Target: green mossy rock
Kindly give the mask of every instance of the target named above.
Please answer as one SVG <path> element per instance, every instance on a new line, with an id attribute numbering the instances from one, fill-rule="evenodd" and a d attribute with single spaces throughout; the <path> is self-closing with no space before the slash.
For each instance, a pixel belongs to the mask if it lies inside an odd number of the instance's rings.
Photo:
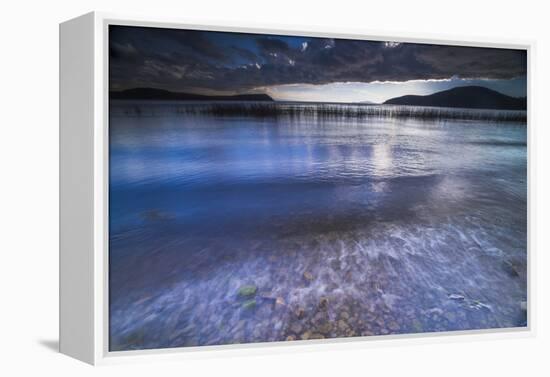
<path id="1" fill-rule="evenodd" d="M 250 299 L 252 300 L 247 300 L 247 301 L 243 303 L 242 308 L 245 310 L 252 310 L 256 308 L 256 300 L 254 299 Z"/>
<path id="2" fill-rule="evenodd" d="M 257 292 L 257 287 L 254 285 L 247 285 L 240 287 L 238 291 L 238 296 L 242 298 L 249 298 L 255 296 Z"/>

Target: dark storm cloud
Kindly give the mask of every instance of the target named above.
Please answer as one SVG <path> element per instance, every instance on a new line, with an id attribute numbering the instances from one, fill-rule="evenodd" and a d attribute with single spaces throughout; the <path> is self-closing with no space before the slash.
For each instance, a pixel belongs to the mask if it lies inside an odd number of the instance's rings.
<path id="1" fill-rule="evenodd" d="M 526 75 L 526 52 L 520 50 L 498 49 L 403 43 L 381 42 L 319 38 L 274 36 L 151 28 L 112 26 L 110 30 L 110 76 L 112 89 L 147 86 L 183 91 L 193 88 L 237 92 L 259 87 L 286 84 L 325 84 L 335 82 L 353 82 L 398 81 L 458 78 L 507 79 Z"/>
<path id="2" fill-rule="evenodd" d="M 235 52 L 237 55 L 246 60 L 251 61 L 255 61 L 257 60 L 257 56 L 251 51 L 245 48 L 243 48 L 236 46 L 231 46 L 231 47 Z"/>
<path id="3" fill-rule="evenodd" d="M 481 48 L 446 46 L 424 46 L 420 45 L 417 50 L 416 55 L 418 60 L 427 64 L 432 67 L 435 71 L 443 74 L 449 72 L 456 72 L 456 75 L 468 78 L 492 78 L 503 79 L 516 77 L 525 75 L 526 71 L 526 56 L 525 52 L 518 50 L 512 50 Z"/>
<path id="4" fill-rule="evenodd" d="M 256 42 L 261 49 L 268 53 L 285 53 L 290 51 L 289 45 L 284 41 L 280 39 L 269 37 L 256 37 Z"/>
<path id="5" fill-rule="evenodd" d="M 112 42 L 109 47 L 110 49 L 110 55 L 111 59 L 116 60 L 120 59 L 125 60 L 133 60 L 138 58 L 139 54 L 132 44 L 128 43 L 124 44 L 120 44 L 116 42 Z"/>

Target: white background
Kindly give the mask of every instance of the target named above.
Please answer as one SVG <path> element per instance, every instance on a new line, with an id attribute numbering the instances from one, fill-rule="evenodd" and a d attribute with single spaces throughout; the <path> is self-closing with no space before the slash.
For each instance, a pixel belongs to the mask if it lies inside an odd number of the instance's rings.
<path id="1" fill-rule="evenodd" d="M 550 46 L 549 12 L 544 1 L 444 1 L 398 0 L 371 2 L 364 0 L 357 1 L 239 0 L 153 0 L 5 1 L 0 6 L 2 11 L 0 56 L 1 76 L 0 158 L 2 178 L 0 182 L 0 254 L 0 374 L 4 376 L 54 374 L 64 376 L 108 375 L 117 376 L 211 375 L 324 376 L 365 375 L 526 376 L 549 375 L 550 340 L 549 327 L 548 226 L 544 215 L 549 209 L 549 169 L 544 162 L 550 161 L 548 129 Z M 415 345 L 397 343 L 380 347 L 361 347 L 343 351 L 325 347 L 315 352 L 295 352 L 271 355 L 199 359 L 175 362 L 93 368 L 55 352 L 58 335 L 58 23 L 92 10 L 187 18 L 197 22 L 246 21 L 273 24 L 320 26 L 335 32 L 339 27 L 363 29 L 365 34 L 418 33 L 439 33 L 442 37 L 466 39 L 470 37 L 520 38 L 536 40 L 533 102 L 535 109 L 532 125 L 535 132 L 534 159 L 536 171 L 531 184 L 535 190 L 532 249 L 536 254 L 536 337 L 520 339 L 441 342 L 434 340 Z"/>

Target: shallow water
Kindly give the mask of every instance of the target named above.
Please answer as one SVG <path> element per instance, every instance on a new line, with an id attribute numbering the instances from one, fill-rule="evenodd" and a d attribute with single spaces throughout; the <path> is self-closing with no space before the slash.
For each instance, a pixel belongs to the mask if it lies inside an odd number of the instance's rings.
<path id="1" fill-rule="evenodd" d="M 225 117 L 174 111 L 160 103 L 131 103 L 140 112 L 127 112 L 129 102 L 111 102 L 110 144 L 110 349 L 119 350 L 374 335 L 526 326 L 526 313 L 521 303 L 526 300 L 527 181 L 526 127 L 523 123 L 402 119 L 389 117 L 357 119 L 339 117 L 289 116 L 259 118 L 235 116 Z M 238 292 L 245 285 L 250 292 Z"/>

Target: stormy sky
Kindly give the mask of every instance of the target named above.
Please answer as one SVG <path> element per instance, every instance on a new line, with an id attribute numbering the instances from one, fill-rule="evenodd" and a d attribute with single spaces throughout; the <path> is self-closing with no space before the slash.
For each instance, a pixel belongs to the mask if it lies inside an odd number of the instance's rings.
<path id="1" fill-rule="evenodd" d="M 349 102 L 367 101 L 380 102 L 393 97 L 408 94 L 427 94 L 457 86 L 470 85 L 481 85 L 512 96 L 526 96 L 526 52 L 522 50 L 462 47 L 439 45 L 302 37 L 121 26 L 111 26 L 109 32 L 110 90 L 119 90 L 140 87 L 160 88 L 174 91 L 210 94 L 266 93 L 278 100 Z"/>

